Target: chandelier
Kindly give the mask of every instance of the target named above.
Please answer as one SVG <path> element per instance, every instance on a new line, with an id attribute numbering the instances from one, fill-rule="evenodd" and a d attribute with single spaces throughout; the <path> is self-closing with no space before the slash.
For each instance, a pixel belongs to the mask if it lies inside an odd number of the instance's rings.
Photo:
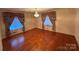
<path id="1" fill-rule="evenodd" d="M 39 15 L 37 11 L 37 9 L 35 9 L 34 17 L 39 17 Z"/>

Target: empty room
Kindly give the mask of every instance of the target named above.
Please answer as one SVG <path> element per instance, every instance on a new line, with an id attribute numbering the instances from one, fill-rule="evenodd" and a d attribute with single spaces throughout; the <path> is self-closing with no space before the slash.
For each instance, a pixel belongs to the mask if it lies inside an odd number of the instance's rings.
<path id="1" fill-rule="evenodd" d="M 77 8 L 0 8 L 0 50 L 3 51 L 79 51 L 79 9 Z"/>

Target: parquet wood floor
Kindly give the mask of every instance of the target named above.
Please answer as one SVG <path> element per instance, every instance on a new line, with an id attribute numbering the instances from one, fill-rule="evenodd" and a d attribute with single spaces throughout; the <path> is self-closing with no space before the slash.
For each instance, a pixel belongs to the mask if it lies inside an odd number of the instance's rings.
<path id="1" fill-rule="evenodd" d="M 3 41 L 3 50 L 6 51 L 77 51 L 78 49 L 78 47 L 75 37 L 70 35 L 65 34 L 56 32 L 53 32 L 49 31 L 36 28 L 31 30 L 30 30 L 23 33 L 12 36 L 5 39 L 3 39 L 2 43 Z"/>

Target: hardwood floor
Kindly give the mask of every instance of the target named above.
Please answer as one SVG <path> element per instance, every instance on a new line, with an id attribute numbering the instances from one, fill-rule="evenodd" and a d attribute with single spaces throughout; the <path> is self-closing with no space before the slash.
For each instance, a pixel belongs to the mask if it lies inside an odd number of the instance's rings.
<path id="1" fill-rule="evenodd" d="M 78 46 L 76 40 L 74 36 L 68 35 L 61 33 L 54 32 L 38 29 L 37 28 L 30 30 L 25 32 L 25 33 L 18 34 L 14 36 L 9 37 L 5 39 L 3 39 L 2 43 L 3 41 L 3 50 L 6 51 L 77 51 L 78 50 Z"/>

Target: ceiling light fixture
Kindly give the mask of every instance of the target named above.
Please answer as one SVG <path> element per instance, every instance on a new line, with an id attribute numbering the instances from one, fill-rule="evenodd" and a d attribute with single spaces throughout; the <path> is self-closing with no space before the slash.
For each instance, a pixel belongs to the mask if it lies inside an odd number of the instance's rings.
<path id="1" fill-rule="evenodd" d="M 35 9 L 35 12 L 34 17 L 39 17 L 39 15 L 37 11 L 37 9 Z"/>

